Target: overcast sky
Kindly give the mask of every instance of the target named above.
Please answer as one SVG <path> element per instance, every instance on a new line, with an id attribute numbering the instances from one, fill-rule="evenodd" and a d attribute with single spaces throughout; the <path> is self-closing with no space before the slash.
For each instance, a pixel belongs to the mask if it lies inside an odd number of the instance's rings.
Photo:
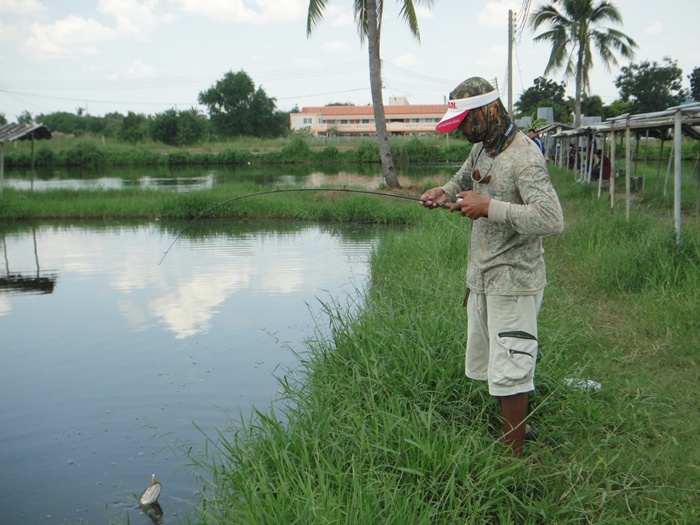
<path id="1" fill-rule="evenodd" d="M 33 115 L 84 108 L 93 116 L 110 112 L 156 114 L 174 107 L 182 110 L 197 106 L 198 93 L 207 89 L 227 72 L 244 70 L 282 110 L 338 102 L 370 105 L 367 47 L 361 45 L 353 18 L 352 0 L 331 0 L 321 23 L 307 39 L 306 28 L 307 0 L 0 0 L 0 111 L 12 123 L 25 109 Z M 384 98 L 405 96 L 411 104 L 437 104 L 463 79 L 477 75 L 496 82 L 506 99 L 508 10 L 515 11 L 517 36 L 513 70 L 514 100 L 543 73 L 550 51 L 549 44 L 534 44 L 532 30 L 521 22 L 523 13 L 543 5 L 542 0 L 435 0 L 432 9 L 419 8 L 420 42 L 416 41 L 399 15 L 397 2 L 386 0 L 381 52 L 384 63 Z M 623 16 L 623 26 L 616 26 L 639 44 L 633 64 L 646 60 L 662 63 L 664 55 L 674 58 L 682 69 L 684 87 L 689 88 L 688 76 L 700 63 L 699 37 L 700 0 L 613 0 Z M 596 55 L 591 76 L 592 92 L 609 104 L 618 97 L 614 82 L 619 71 L 608 72 Z M 560 71 L 548 77 L 557 82 L 564 80 Z M 568 83 L 567 95 L 573 96 L 573 83 Z"/>

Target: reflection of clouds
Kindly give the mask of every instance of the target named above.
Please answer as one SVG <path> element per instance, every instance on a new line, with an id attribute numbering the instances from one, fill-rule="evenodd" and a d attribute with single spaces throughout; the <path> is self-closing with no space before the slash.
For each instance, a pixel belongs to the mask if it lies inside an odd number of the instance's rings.
<path id="1" fill-rule="evenodd" d="M 175 333 L 177 338 L 185 338 L 208 330 L 216 307 L 225 301 L 232 291 L 240 288 L 249 282 L 249 273 L 241 274 L 240 268 L 233 272 L 220 265 L 217 272 L 209 272 L 197 275 L 193 279 L 179 284 L 173 289 L 164 295 L 149 302 L 148 308 L 152 315 L 161 319 L 169 329 Z"/>
<path id="2" fill-rule="evenodd" d="M 213 173 L 205 176 L 187 177 L 165 177 L 145 176 L 131 181 L 118 178 L 103 177 L 94 179 L 63 179 L 56 177 L 49 179 L 26 180 L 22 178 L 11 177 L 4 179 L 4 187 L 27 191 L 28 190 L 40 191 L 56 189 L 74 189 L 78 190 L 91 189 L 123 189 L 127 187 L 135 186 L 148 189 L 169 190 L 181 192 L 210 188 L 214 187 L 215 179 Z"/>
<path id="3" fill-rule="evenodd" d="M 287 272 L 285 273 L 275 273 L 265 276 L 265 278 L 259 285 L 262 290 L 269 293 L 286 294 L 294 293 L 304 288 L 304 276 L 298 273 L 295 275 Z"/>
<path id="4" fill-rule="evenodd" d="M 349 186 L 363 188 L 369 190 L 375 190 L 379 191 L 384 180 L 383 176 L 380 172 L 374 177 L 369 177 L 349 172 L 341 172 L 332 175 L 316 172 L 306 176 L 305 185 L 308 188 L 312 188 L 326 186 L 344 187 Z M 428 182 L 444 184 L 444 176 L 437 174 L 436 175 L 423 177 L 420 182 L 424 184 Z M 410 178 L 403 176 L 398 177 L 400 184 L 404 187 L 409 187 L 416 182 Z"/>
<path id="5" fill-rule="evenodd" d="M 3 295 L 0 295 L 0 316 L 8 314 L 12 309 L 11 304 L 8 298 Z"/>
<path id="6" fill-rule="evenodd" d="M 12 270 L 36 269 L 38 257 L 42 269 L 49 268 L 67 281 L 87 281 L 98 308 L 110 308 L 113 301 L 127 330 L 141 333 L 156 326 L 164 327 L 181 339 L 208 332 L 220 306 L 238 292 L 245 290 L 244 300 L 257 294 L 263 297 L 320 291 L 327 288 L 330 282 L 349 279 L 354 262 L 366 269 L 365 255 L 370 250 L 367 243 L 349 241 L 341 235 L 314 226 L 295 229 L 291 232 L 249 231 L 237 235 L 225 234 L 192 240 L 182 239 L 163 264 L 158 265 L 163 249 L 171 240 L 169 234 L 152 225 L 108 228 L 46 227 L 8 238 Z M 0 316 L 12 311 L 14 297 L 0 295 Z"/>
<path id="7" fill-rule="evenodd" d="M 128 293 L 133 291 L 145 289 L 160 281 L 162 276 L 162 270 L 156 265 L 155 261 L 151 262 L 152 257 L 143 253 L 127 253 L 122 256 L 111 280 L 111 285 L 115 288 L 123 292 Z"/>
<path id="8" fill-rule="evenodd" d="M 151 316 L 148 315 L 148 311 L 142 305 L 135 301 L 118 301 L 118 310 L 129 326 L 132 332 L 142 332 L 149 328 Z"/>

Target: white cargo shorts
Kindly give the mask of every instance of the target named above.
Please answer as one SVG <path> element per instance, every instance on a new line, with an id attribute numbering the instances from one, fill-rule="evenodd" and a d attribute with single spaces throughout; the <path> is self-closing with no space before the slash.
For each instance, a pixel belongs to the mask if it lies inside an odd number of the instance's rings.
<path id="1" fill-rule="evenodd" d="M 470 292 L 467 303 L 467 339 L 465 365 L 465 372 L 468 378 L 488 381 L 489 393 L 494 396 L 509 396 L 534 390 L 534 376 L 538 351 L 537 328 L 537 318 L 543 298 L 543 290 L 535 295 L 505 296 L 486 295 Z"/>

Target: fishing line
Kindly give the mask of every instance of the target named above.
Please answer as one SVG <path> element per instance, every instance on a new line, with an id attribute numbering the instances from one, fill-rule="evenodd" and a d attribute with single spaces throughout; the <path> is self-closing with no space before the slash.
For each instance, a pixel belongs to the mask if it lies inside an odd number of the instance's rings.
<path id="1" fill-rule="evenodd" d="M 278 189 L 258 192 L 236 196 L 221 202 L 205 210 L 189 222 L 177 235 L 164 253 L 159 263 L 161 264 L 172 248 L 187 229 L 195 222 L 214 210 L 234 201 L 256 196 L 279 193 L 294 192 L 342 192 L 368 194 L 410 200 L 422 202 L 427 202 L 426 200 L 419 197 L 368 190 L 340 188 L 295 188 L 291 189 Z M 446 203 L 434 203 L 440 207 L 445 207 Z"/>

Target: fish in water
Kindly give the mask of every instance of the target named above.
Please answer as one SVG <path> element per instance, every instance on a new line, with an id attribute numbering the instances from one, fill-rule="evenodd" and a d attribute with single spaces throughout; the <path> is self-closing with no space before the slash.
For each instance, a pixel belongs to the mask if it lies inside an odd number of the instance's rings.
<path id="1" fill-rule="evenodd" d="M 157 480 L 155 474 L 152 474 L 151 484 L 142 494 L 139 499 L 140 504 L 145 505 L 150 505 L 156 503 L 160 494 L 162 488 L 161 484 Z"/>

